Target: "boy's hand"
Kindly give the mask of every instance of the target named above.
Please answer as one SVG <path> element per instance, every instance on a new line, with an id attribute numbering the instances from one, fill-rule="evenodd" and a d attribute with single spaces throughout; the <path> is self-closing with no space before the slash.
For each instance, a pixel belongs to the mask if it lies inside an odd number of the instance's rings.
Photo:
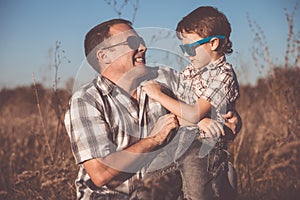
<path id="1" fill-rule="evenodd" d="M 209 118 L 205 118 L 201 120 L 197 125 L 199 129 L 204 131 L 205 133 L 205 137 L 214 138 L 219 138 L 221 134 L 224 135 L 225 135 L 224 128 L 223 130 L 223 125 L 219 123 L 215 120 L 213 120 Z"/>
<path id="2" fill-rule="evenodd" d="M 158 82 L 154 81 L 150 81 L 146 82 L 146 83 L 142 85 L 142 90 L 146 92 L 147 95 L 151 98 L 155 100 L 157 100 L 158 96 L 162 93 L 162 87 Z"/>

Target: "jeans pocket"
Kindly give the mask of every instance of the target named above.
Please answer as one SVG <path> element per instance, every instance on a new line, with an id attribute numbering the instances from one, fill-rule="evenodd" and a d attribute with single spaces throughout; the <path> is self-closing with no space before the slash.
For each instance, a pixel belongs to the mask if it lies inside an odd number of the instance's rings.
<path id="1" fill-rule="evenodd" d="M 217 148 L 218 149 L 213 149 L 208 155 L 207 160 L 208 158 L 207 167 L 207 171 L 213 175 L 214 177 L 218 175 L 218 171 L 219 173 L 221 166 L 222 168 L 222 163 L 224 163 L 228 158 L 228 153 L 227 151 L 223 149 Z"/>

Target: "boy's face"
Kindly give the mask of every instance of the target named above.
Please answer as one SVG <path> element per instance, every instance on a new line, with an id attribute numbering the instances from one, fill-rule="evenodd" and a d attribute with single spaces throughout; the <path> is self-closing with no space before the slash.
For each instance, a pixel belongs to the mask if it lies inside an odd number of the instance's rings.
<path id="1" fill-rule="evenodd" d="M 201 68 L 209 64 L 213 60 L 212 58 L 212 54 L 213 52 L 211 48 L 211 44 L 209 42 L 207 43 L 201 44 L 201 45 L 194 48 L 195 52 L 195 55 L 193 56 L 188 55 L 185 51 L 184 55 L 198 68 Z M 200 37 L 197 33 L 189 33 L 183 32 L 182 34 L 182 38 L 181 40 L 182 44 L 190 44 L 200 40 L 204 38 Z"/>

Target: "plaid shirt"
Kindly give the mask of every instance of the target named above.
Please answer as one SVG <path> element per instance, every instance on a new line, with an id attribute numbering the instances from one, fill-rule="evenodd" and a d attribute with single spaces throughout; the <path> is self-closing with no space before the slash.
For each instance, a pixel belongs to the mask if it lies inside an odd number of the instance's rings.
<path id="1" fill-rule="evenodd" d="M 212 104 L 213 108 L 209 116 L 223 122 L 221 115 L 226 113 L 228 109 L 233 108 L 236 101 L 239 96 L 239 87 L 237 79 L 234 71 L 231 65 L 226 62 L 226 58 L 224 55 L 214 62 L 202 68 L 197 68 L 192 64 L 188 65 L 180 74 L 180 81 L 183 86 L 182 87 L 186 89 L 180 93 L 179 92 L 179 97 L 185 101 L 186 103 L 193 104 L 197 101 L 198 98 L 202 98 L 208 101 Z M 192 93 L 189 91 L 195 91 Z"/>
<path id="2" fill-rule="evenodd" d="M 114 196 L 117 199 L 128 198 L 123 193 L 110 189 L 105 186 L 100 188 L 95 186 L 81 164 L 87 160 L 95 158 L 102 158 L 114 152 L 119 151 L 133 144 L 142 138 L 146 137 L 159 117 L 167 113 L 167 112 L 160 104 L 149 99 L 143 91 L 139 88 L 137 89 L 138 101 L 134 100 L 125 92 L 119 87 L 104 77 L 100 76 L 74 93 L 70 101 L 68 109 L 65 116 L 65 125 L 70 139 L 72 151 L 76 161 L 81 166 L 76 181 L 77 195 L 78 199 L 84 199 L 99 196 L 107 198 Z M 175 71 L 165 67 L 149 68 L 146 80 L 155 80 L 164 84 L 173 91 L 177 91 L 179 86 L 179 74 Z M 118 188 L 125 187 L 125 193 L 129 191 L 128 182 L 125 182 Z"/>
<path id="3" fill-rule="evenodd" d="M 208 101 L 212 104 L 212 109 L 206 116 L 217 120 L 224 124 L 224 120 L 221 114 L 225 114 L 230 108 L 234 108 L 235 102 L 239 96 L 239 85 L 232 67 L 229 63 L 226 63 L 226 57 L 222 56 L 214 62 L 204 67 L 198 68 L 192 64 L 188 65 L 180 74 L 180 86 L 176 94 L 178 98 L 187 103 L 193 105 L 200 97 Z M 193 140 L 198 138 L 209 144 L 204 146 L 204 151 L 200 150 L 203 157 L 215 146 L 216 141 L 205 137 L 205 134 L 203 130 L 196 130 L 192 127 L 184 127 L 178 130 L 179 140 L 179 144 L 174 158 L 178 158 L 185 153 L 187 149 L 193 141 Z"/>

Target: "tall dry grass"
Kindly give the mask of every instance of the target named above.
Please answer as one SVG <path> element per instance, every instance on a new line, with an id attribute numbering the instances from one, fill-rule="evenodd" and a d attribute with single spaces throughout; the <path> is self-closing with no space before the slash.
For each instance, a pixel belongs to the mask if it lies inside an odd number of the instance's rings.
<path id="1" fill-rule="evenodd" d="M 54 83 L 52 87 L 47 89 L 40 84 L 36 84 L 33 75 L 33 85 L 29 87 L 20 87 L 13 89 L 2 89 L 0 93 L 0 143 L 1 147 L 0 154 L 0 160 L 1 164 L 0 171 L 0 199 L 75 199 L 75 189 L 73 183 L 75 179 L 77 171 L 70 148 L 69 140 L 63 124 L 63 119 L 64 115 L 70 95 L 66 90 L 57 89 L 59 80 L 58 73 L 58 69 L 65 60 L 70 61 L 64 56 L 64 52 L 60 47 L 60 42 L 56 42 L 54 56 L 54 62 L 53 66 L 55 70 Z"/>
<path id="2" fill-rule="evenodd" d="M 1 164 L 0 199 L 75 199 L 74 181 L 77 173 L 77 168 L 70 150 L 69 140 L 56 111 L 58 102 L 55 95 L 59 97 L 61 106 L 66 107 L 69 96 L 67 92 L 59 90 L 54 94 L 52 89 L 46 89 L 39 85 L 29 87 L 18 88 L 11 90 L 3 89 L 0 93 L 0 132 L 1 142 L 0 160 Z M 243 128 L 231 146 L 231 151 L 234 156 L 234 164 L 238 173 L 239 189 L 239 199 L 297 199 L 300 189 L 299 177 L 300 146 L 300 128 L 299 124 L 300 116 L 299 112 L 300 102 L 300 71 L 298 67 L 288 68 L 276 68 L 274 71 L 276 79 L 272 76 L 260 80 L 256 86 L 242 86 L 240 99 L 237 106 L 243 120 Z M 54 159 L 51 159 L 44 135 L 38 108 L 36 104 L 35 92 L 36 88 L 39 95 L 40 105 L 50 148 Z"/>
<path id="3" fill-rule="evenodd" d="M 243 128 L 236 139 L 231 146 L 231 150 L 234 156 L 234 165 L 238 173 L 239 192 L 239 199 L 297 199 L 300 194 L 300 127 L 299 123 L 300 119 L 300 69 L 297 67 L 288 69 L 278 68 L 274 69 L 275 77 L 269 77 L 265 79 L 261 79 L 255 87 L 247 86 L 241 87 L 241 96 L 237 106 L 243 120 Z"/>
<path id="4" fill-rule="evenodd" d="M 234 157 L 234 165 L 237 170 L 239 187 L 238 186 L 239 199 L 298 199 L 300 194 L 300 86 L 300 68 L 299 64 L 300 52 L 300 32 L 295 33 L 294 26 L 294 17 L 298 7 L 298 3 L 290 14 L 285 10 L 286 18 L 288 25 L 288 30 L 285 55 L 283 55 L 284 61 L 284 65 L 276 67 L 271 57 L 271 53 L 265 37 L 263 29 L 254 21 L 248 18 L 250 27 L 254 36 L 254 41 L 252 55 L 257 68 L 269 69 L 267 77 L 259 79 L 256 86 L 241 86 L 241 96 L 237 105 L 237 108 L 243 120 L 243 128 L 234 142 L 231 147 Z M 258 63 L 264 63 L 259 66 Z"/>
<path id="5" fill-rule="evenodd" d="M 74 184 L 73 184 L 77 171 L 70 148 L 69 141 L 61 120 L 61 115 L 58 116 L 56 111 L 58 108 L 57 96 L 64 108 L 70 95 L 64 91 L 57 91 L 55 95 L 52 89 L 45 89 L 40 85 L 30 87 L 23 87 L 12 90 L 3 89 L 0 93 L 0 143 L 1 147 L 0 154 L 0 199 L 75 199 Z M 37 90 L 39 95 L 40 107 L 47 137 L 45 137 L 40 115 L 37 106 L 37 101 L 35 97 L 35 90 Z"/>

